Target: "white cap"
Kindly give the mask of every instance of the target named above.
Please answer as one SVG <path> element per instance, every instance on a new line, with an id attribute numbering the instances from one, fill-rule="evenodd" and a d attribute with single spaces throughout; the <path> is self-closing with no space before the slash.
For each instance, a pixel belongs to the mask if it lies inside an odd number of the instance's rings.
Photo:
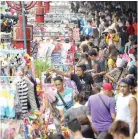
<path id="1" fill-rule="evenodd" d="M 119 58 L 117 58 L 116 65 L 118 67 L 124 67 L 125 63 L 125 61 L 123 59 Z"/>
<path id="2" fill-rule="evenodd" d="M 104 33 L 108 33 L 109 32 L 109 28 L 107 28 L 102 32 Z"/>

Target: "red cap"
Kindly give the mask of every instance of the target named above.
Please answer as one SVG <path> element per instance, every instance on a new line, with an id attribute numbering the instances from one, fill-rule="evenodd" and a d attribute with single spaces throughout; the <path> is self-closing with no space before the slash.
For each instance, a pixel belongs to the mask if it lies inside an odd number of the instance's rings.
<path id="1" fill-rule="evenodd" d="M 113 89 L 113 87 L 111 83 L 104 83 L 102 86 L 103 89 L 105 90 L 112 91 Z"/>

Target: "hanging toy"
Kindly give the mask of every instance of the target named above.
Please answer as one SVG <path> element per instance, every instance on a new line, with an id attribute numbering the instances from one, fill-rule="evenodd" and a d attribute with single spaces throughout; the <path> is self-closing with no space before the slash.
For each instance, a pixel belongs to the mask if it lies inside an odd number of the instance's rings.
<path id="1" fill-rule="evenodd" d="M 24 133 L 25 139 L 29 139 L 29 129 L 28 128 L 29 122 L 27 118 L 25 119 L 24 120 Z"/>
<path id="2" fill-rule="evenodd" d="M 24 57 L 24 59 L 29 69 L 32 67 L 30 67 L 31 65 L 31 58 L 29 54 L 26 54 Z"/>
<path id="3" fill-rule="evenodd" d="M 8 76 L 8 62 L 7 61 L 3 59 L 1 62 L 1 72 L 2 76 Z"/>
<path id="4" fill-rule="evenodd" d="M 2 32 L 6 31 L 7 26 L 8 22 L 8 19 L 4 19 L 1 25 L 1 30 Z"/>

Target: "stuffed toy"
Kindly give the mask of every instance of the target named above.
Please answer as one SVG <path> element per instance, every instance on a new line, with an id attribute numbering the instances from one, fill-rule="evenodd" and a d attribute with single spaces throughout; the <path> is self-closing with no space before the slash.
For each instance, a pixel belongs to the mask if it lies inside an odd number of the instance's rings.
<path id="1" fill-rule="evenodd" d="M 26 64 L 26 62 L 23 58 L 22 54 L 18 54 L 20 53 L 16 54 L 13 58 L 10 59 L 10 71 L 12 68 L 13 72 L 12 70 L 12 76 L 14 72 L 15 73 L 16 72 L 18 68 L 24 68 Z"/>
<path id="2" fill-rule="evenodd" d="M 6 59 L 3 59 L 1 62 L 1 75 L 4 76 L 8 76 L 8 61 L 7 63 Z"/>

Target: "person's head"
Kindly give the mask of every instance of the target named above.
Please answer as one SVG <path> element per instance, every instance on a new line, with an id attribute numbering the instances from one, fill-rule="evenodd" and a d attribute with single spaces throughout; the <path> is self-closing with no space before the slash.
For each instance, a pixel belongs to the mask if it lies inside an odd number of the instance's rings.
<path id="1" fill-rule="evenodd" d="M 4 43 L 4 39 L 1 39 L 1 43 Z"/>
<path id="2" fill-rule="evenodd" d="M 54 80 L 55 85 L 58 91 L 62 91 L 64 87 L 63 84 L 63 79 L 59 76 L 57 76 Z"/>
<path id="3" fill-rule="evenodd" d="M 131 20 L 127 20 L 126 22 L 126 26 L 128 26 L 132 25 L 132 21 Z"/>
<path id="4" fill-rule="evenodd" d="M 107 22 L 104 23 L 104 28 L 107 29 L 105 28 L 109 27 L 109 23 Z"/>
<path id="5" fill-rule="evenodd" d="M 90 51 L 89 50 L 88 45 L 84 44 L 83 46 L 82 44 L 82 49 L 83 53 L 86 52 Z"/>
<path id="6" fill-rule="evenodd" d="M 128 77 L 128 82 L 130 86 L 130 93 L 134 94 L 135 92 L 135 88 L 137 85 L 137 84 L 134 77 L 132 76 L 128 76 L 127 79 Z"/>
<path id="7" fill-rule="evenodd" d="M 133 48 L 137 48 L 137 37 L 136 39 L 134 35 L 133 47 Z"/>
<path id="8" fill-rule="evenodd" d="M 109 28 L 109 32 L 107 33 L 112 34 L 113 33 L 113 29 Z"/>
<path id="9" fill-rule="evenodd" d="M 128 78 L 122 78 L 119 83 L 119 89 L 120 93 L 121 93 L 125 96 L 129 94 L 130 92 L 130 87 L 132 86 L 129 85 L 130 81 Z"/>
<path id="10" fill-rule="evenodd" d="M 49 139 L 65 139 L 65 137 L 63 135 L 58 133 L 54 133 L 54 134 L 49 136 Z"/>
<path id="11" fill-rule="evenodd" d="M 74 96 L 74 101 L 81 104 L 83 103 L 83 96 L 80 94 L 78 94 Z"/>
<path id="12" fill-rule="evenodd" d="M 97 87 L 93 88 L 93 94 L 96 94 L 100 92 L 101 90 L 101 88 L 100 87 Z"/>
<path id="13" fill-rule="evenodd" d="M 123 26 L 122 29 L 123 32 L 126 32 L 127 31 L 127 27 L 125 26 Z"/>
<path id="14" fill-rule="evenodd" d="M 87 23 L 89 25 L 91 25 L 92 21 L 93 20 L 88 20 Z"/>
<path id="15" fill-rule="evenodd" d="M 89 41 L 89 37 L 88 34 L 85 38 L 86 41 Z"/>
<path id="16" fill-rule="evenodd" d="M 119 68 L 123 68 L 125 65 L 126 64 L 124 60 L 123 59 L 118 57 L 116 61 L 116 67 Z"/>
<path id="17" fill-rule="evenodd" d="M 93 42 L 90 41 L 86 44 L 88 44 L 89 50 L 93 48 L 95 46 Z"/>
<path id="18" fill-rule="evenodd" d="M 113 139 L 113 136 L 107 132 L 104 132 L 100 133 L 100 134 L 97 139 Z"/>
<path id="19" fill-rule="evenodd" d="M 128 124 L 122 121 L 119 120 L 114 122 L 113 123 L 109 129 L 109 133 L 111 133 L 114 139 L 125 139 L 130 137 L 129 126 Z"/>
<path id="20" fill-rule="evenodd" d="M 109 45 L 109 55 L 112 53 L 117 53 L 118 51 L 115 46 L 116 45 L 113 44 Z"/>
<path id="21" fill-rule="evenodd" d="M 86 65 L 84 64 L 79 64 L 78 66 L 77 64 L 76 72 L 78 76 L 83 76 L 86 70 Z"/>
<path id="22" fill-rule="evenodd" d="M 98 46 L 94 46 L 93 49 L 94 51 L 95 49 L 98 55 L 99 49 L 99 47 Z"/>
<path id="23" fill-rule="evenodd" d="M 134 37 L 135 36 L 131 35 L 130 34 L 128 42 L 129 41 L 132 45 L 134 42 Z"/>
<path id="24" fill-rule="evenodd" d="M 73 119 L 70 120 L 70 118 L 68 122 L 68 127 L 73 137 L 75 136 L 75 134 L 79 132 L 81 135 L 81 125 L 79 121 L 78 122 L 77 118 Z"/>
<path id="25" fill-rule="evenodd" d="M 114 96 L 113 95 L 113 87 L 111 83 L 105 83 L 102 85 L 102 89 L 104 93 L 104 94 L 110 97 Z"/>
<path id="26" fill-rule="evenodd" d="M 96 59 L 98 55 L 99 54 L 95 51 L 97 50 L 91 49 L 93 50 L 89 50 L 88 53 L 89 56 L 91 60 L 96 60 Z"/>

